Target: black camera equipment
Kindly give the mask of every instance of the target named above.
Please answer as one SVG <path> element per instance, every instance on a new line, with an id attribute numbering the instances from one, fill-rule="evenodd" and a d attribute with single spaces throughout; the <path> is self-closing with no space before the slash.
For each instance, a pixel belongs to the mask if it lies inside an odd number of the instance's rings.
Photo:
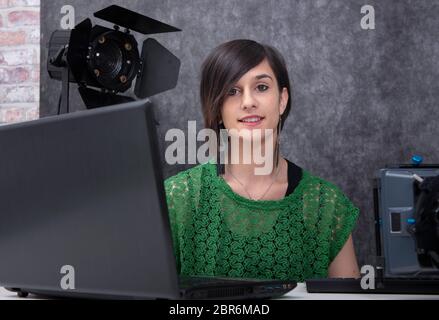
<path id="1" fill-rule="evenodd" d="M 388 279 L 402 278 L 407 279 L 436 279 L 436 293 L 438 288 L 439 280 L 439 164 L 422 164 L 414 157 L 411 164 L 399 165 L 391 165 L 377 171 L 374 181 L 374 195 L 376 230 L 377 262 L 376 262 L 381 279 Z"/>
<path id="2" fill-rule="evenodd" d="M 416 223 L 409 227 L 409 231 L 413 236 L 415 240 L 418 257 L 420 264 L 426 267 L 435 267 L 439 269 L 439 176 L 427 177 L 422 182 L 418 181 L 420 193 L 415 210 L 415 219 Z"/>
<path id="3" fill-rule="evenodd" d="M 77 83 L 79 92 L 87 108 L 89 109 L 133 101 L 131 97 L 120 95 L 132 87 L 132 83 L 136 79 L 134 93 L 137 98 L 143 99 L 174 88 L 177 84 L 180 67 L 180 60 L 153 38 L 148 38 L 143 43 L 142 50 L 139 55 L 138 43 L 129 30 L 132 30 L 146 35 L 182 31 L 166 24 L 116 5 L 115 4 L 93 14 L 95 17 L 114 24 L 114 29 L 107 28 L 99 25 L 92 26 L 91 20 L 87 19 L 78 24 L 73 30 L 57 30 L 52 34 L 49 44 L 47 69 L 51 79 L 62 80 L 62 90 L 58 106 L 58 113 L 69 113 L 69 82 Z M 122 32 L 121 27 L 125 28 Z"/>

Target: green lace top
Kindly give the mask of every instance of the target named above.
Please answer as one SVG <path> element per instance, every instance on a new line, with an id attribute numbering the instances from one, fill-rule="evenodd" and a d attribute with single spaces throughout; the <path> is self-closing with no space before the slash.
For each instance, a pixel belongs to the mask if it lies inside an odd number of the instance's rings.
<path id="1" fill-rule="evenodd" d="M 240 278 L 294 280 L 301 282 L 307 279 L 327 277 L 329 265 L 344 245 L 355 226 L 359 211 L 338 187 L 303 170 L 302 178 L 293 193 L 280 200 L 258 201 L 247 199 L 235 193 L 223 178 L 217 176 L 215 163 L 207 163 L 182 172 L 165 180 L 165 187 L 178 271 L 183 276 L 220 276 Z"/>

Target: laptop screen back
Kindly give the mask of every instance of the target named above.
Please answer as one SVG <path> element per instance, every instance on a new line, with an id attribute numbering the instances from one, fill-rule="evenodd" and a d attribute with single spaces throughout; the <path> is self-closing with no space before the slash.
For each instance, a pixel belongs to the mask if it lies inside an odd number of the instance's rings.
<path id="1" fill-rule="evenodd" d="M 77 293 L 118 295 L 140 297 L 156 297 L 173 298 L 178 296 L 177 276 L 171 241 L 152 106 L 150 102 L 140 101 L 132 103 L 0 127 L 0 286 L 65 292 L 69 290 Z"/>

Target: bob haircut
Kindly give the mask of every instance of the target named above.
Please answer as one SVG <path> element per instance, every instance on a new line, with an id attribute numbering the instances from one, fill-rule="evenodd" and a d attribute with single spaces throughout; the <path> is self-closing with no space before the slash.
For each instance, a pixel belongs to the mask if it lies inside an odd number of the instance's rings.
<path id="1" fill-rule="evenodd" d="M 285 87 L 291 96 L 290 81 L 284 58 L 276 49 L 270 46 L 262 44 L 252 40 L 243 39 L 239 39 L 222 44 L 214 49 L 209 55 L 203 63 L 201 72 L 200 95 L 205 128 L 211 129 L 215 131 L 219 140 L 220 134 L 220 130 L 225 128 L 220 124 L 221 118 L 221 110 L 228 93 L 243 75 L 258 65 L 266 58 L 275 75 L 280 93 Z M 290 111 L 291 107 L 291 97 L 288 102 L 280 124 L 282 129 Z M 218 174 L 224 174 L 224 165 L 218 168 Z"/>

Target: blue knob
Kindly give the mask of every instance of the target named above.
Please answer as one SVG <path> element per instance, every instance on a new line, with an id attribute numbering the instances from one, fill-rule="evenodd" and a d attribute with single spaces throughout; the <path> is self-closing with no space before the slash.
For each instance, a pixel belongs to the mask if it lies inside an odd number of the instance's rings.
<path id="1" fill-rule="evenodd" d="M 412 162 L 413 164 L 418 166 L 422 164 L 424 159 L 423 158 L 423 157 L 419 155 L 416 155 L 412 157 Z"/>
<path id="2" fill-rule="evenodd" d="M 407 219 L 407 224 L 412 225 L 416 224 L 416 220 L 412 218 L 408 218 L 410 219 Z"/>

